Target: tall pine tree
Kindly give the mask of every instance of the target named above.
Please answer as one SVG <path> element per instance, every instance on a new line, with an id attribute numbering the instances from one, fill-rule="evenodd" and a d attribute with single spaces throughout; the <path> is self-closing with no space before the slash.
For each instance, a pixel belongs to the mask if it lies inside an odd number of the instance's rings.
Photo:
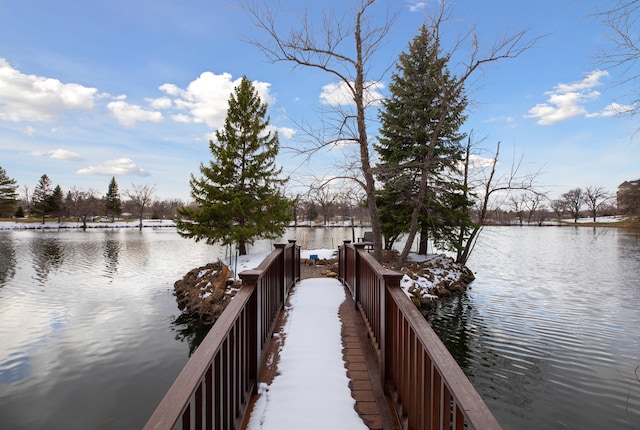
<path id="1" fill-rule="evenodd" d="M 180 208 L 177 223 L 178 232 L 184 237 L 225 245 L 236 244 L 240 255 L 247 254 L 247 244 L 251 244 L 257 239 L 274 239 L 280 237 L 291 219 L 291 202 L 283 196 L 282 188 L 285 182 L 281 177 L 282 168 L 276 168 L 275 159 L 279 149 L 278 133 L 268 130 L 267 104 L 263 104 L 251 82 L 244 76 L 231 96 L 224 128 L 215 132 L 215 142 L 210 140 L 209 147 L 213 157 L 208 165 L 200 164 L 201 177 L 190 176 L 191 193 L 197 208 Z"/>
<path id="2" fill-rule="evenodd" d="M 60 185 L 56 185 L 52 193 L 50 200 L 50 213 L 58 218 L 58 222 L 61 222 L 61 217 L 65 214 L 64 195 Z"/>
<path id="3" fill-rule="evenodd" d="M 53 208 L 53 190 L 51 181 L 47 175 L 43 174 L 35 188 L 33 193 L 31 211 L 34 214 L 42 216 L 42 222 L 44 225 L 46 216 L 51 215 Z"/>
<path id="4" fill-rule="evenodd" d="M 426 253 L 428 237 L 446 248 L 454 247 L 456 242 L 455 232 L 461 217 L 468 218 L 468 202 L 461 200 L 462 190 L 457 169 L 464 156 L 461 141 L 465 135 L 459 131 L 466 118 L 464 112 L 467 105 L 464 89 L 450 73 L 447 67 L 449 56 L 441 54 L 438 39 L 424 26 L 409 45 L 408 52 L 401 54 L 390 85 L 391 97 L 384 101 L 380 115 L 381 125 L 379 143 L 375 146 L 380 156 L 379 173 L 378 177 L 384 185 L 378 196 L 383 227 L 386 238 L 398 235 L 398 229 L 404 229 L 407 233 L 415 221 L 420 235 L 420 253 Z M 412 218 L 414 210 L 419 210 L 419 218 Z"/>
<path id="5" fill-rule="evenodd" d="M 105 197 L 105 208 L 107 215 L 111 215 L 111 221 L 114 222 L 116 216 L 120 216 L 122 212 L 122 204 L 118 187 L 115 177 L 112 178 L 109 184 L 107 193 Z"/>
<path id="6" fill-rule="evenodd" d="M 18 186 L 15 180 L 10 178 L 5 170 L 0 165 L 0 217 L 7 216 L 13 212 L 15 204 L 17 201 L 18 196 L 16 191 Z"/>

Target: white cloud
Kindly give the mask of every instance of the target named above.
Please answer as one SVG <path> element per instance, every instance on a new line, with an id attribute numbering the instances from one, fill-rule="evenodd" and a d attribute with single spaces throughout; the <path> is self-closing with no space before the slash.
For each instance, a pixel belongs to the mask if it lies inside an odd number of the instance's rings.
<path id="1" fill-rule="evenodd" d="M 0 58 L 0 120 L 15 122 L 26 121 L 50 121 L 62 111 L 81 110 L 92 110 L 94 105 L 97 89 L 73 83 L 63 83 L 56 79 L 24 74 L 12 67 L 4 58 Z"/>
<path id="2" fill-rule="evenodd" d="M 601 79 L 609 75 L 607 71 L 596 70 L 588 74 L 583 80 L 570 84 L 559 84 L 555 86 L 554 90 L 545 93 L 548 97 L 547 102 L 538 104 L 529 110 L 528 118 L 538 118 L 537 123 L 541 125 L 548 125 L 580 116 L 591 117 L 601 115 L 589 113 L 584 105 L 599 98 L 601 93 L 592 89 L 602 84 Z"/>
<path id="3" fill-rule="evenodd" d="M 277 132 L 279 136 L 279 137 L 283 137 L 289 139 L 293 137 L 296 133 L 297 132 L 293 129 L 288 127 L 277 127 L 271 124 L 266 127 L 266 131 L 269 132 Z"/>
<path id="4" fill-rule="evenodd" d="M 634 106 L 630 105 L 623 105 L 615 102 L 610 104 L 604 108 L 600 115 L 607 117 L 619 115 L 629 114 L 635 111 Z"/>
<path id="5" fill-rule="evenodd" d="M 170 98 L 168 97 L 161 97 L 159 98 L 149 98 L 145 99 L 153 109 L 168 109 L 172 107 L 172 102 Z"/>
<path id="6" fill-rule="evenodd" d="M 75 173 L 83 175 L 118 176 L 134 175 L 141 176 L 149 176 L 149 174 L 141 168 L 136 165 L 134 161 L 128 158 L 121 158 L 114 160 L 109 160 L 97 165 L 90 166 L 79 170 Z"/>
<path id="7" fill-rule="evenodd" d="M 337 83 L 333 83 L 323 86 L 320 98 L 321 103 L 331 106 L 341 106 L 346 105 L 351 106 L 355 105 L 353 98 L 353 94 L 348 85 L 344 82 Z M 384 84 L 377 82 L 369 82 L 365 84 L 365 92 L 364 99 L 365 105 L 379 104 L 384 97 L 379 90 L 384 89 Z"/>
<path id="8" fill-rule="evenodd" d="M 107 106 L 111 113 L 119 123 L 128 127 L 132 127 L 138 122 L 147 121 L 157 123 L 162 122 L 164 118 L 161 112 L 145 110 L 138 105 L 130 104 L 123 100 L 109 102 Z"/>
<path id="9" fill-rule="evenodd" d="M 56 79 L 24 74 L 12 67 L 4 58 L 0 57 L 0 121 L 51 121 L 62 112 L 76 110 L 92 110 L 96 100 L 108 99 L 107 107 L 112 116 L 121 124 L 128 127 L 133 127 L 139 122 L 149 122 L 158 123 L 164 121 L 163 111 L 176 122 L 189 123 L 204 123 L 215 129 L 222 127 L 226 117 L 229 97 L 242 78 L 234 79 L 229 73 L 215 74 L 211 72 L 205 72 L 188 84 L 187 88 L 183 89 L 174 84 L 167 83 L 159 87 L 164 95 L 160 97 L 149 97 L 144 99 L 149 107 L 144 107 L 127 101 L 127 96 L 123 94 L 115 96 L 98 92 L 97 88 L 89 88 L 78 84 L 70 83 L 65 84 Z M 270 104 L 275 101 L 270 92 L 271 83 L 254 81 L 253 85 L 263 102 Z M 31 135 L 35 132 L 35 128 L 24 128 L 26 134 Z"/>
<path id="10" fill-rule="evenodd" d="M 231 74 L 225 73 L 218 75 L 211 72 L 205 72 L 189 84 L 186 89 L 182 89 L 174 84 L 166 83 L 158 88 L 169 96 L 173 97 L 172 102 L 175 107 L 184 113 L 171 116 L 175 121 L 182 122 L 205 123 L 209 126 L 217 129 L 222 127 L 226 117 L 229 99 L 235 87 L 239 85 L 241 78 L 233 80 Z M 271 84 L 254 80 L 252 83 L 263 103 L 273 103 L 273 98 L 269 92 Z"/>
<path id="11" fill-rule="evenodd" d="M 84 159 L 77 153 L 69 150 L 63 149 L 55 149 L 57 150 L 43 151 L 39 150 L 35 150 L 29 153 L 29 155 L 37 157 L 47 156 L 52 159 L 71 161 L 81 161 Z"/>
<path id="12" fill-rule="evenodd" d="M 81 161 L 84 159 L 77 153 L 69 150 L 61 149 L 56 150 L 50 151 L 49 150 L 50 158 L 55 159 L 73 161 Z"/>
<path id="13" fill-rule="evenodd" d="M 514 118 L 510 116 L 504 116 L 500 117 L 494 117 L 490 118 L 485 121 L 487 123 L 506 123 L 511 124 L 515 122 Z"/>
<path id="14" fill-rule="evenodd" d="M 296 133 L 297 132 L 293 129 L 288 127 L 279 127 L 278 129 L 278 133 L 288 139 L 293 138 L 293 137 Z"/>
<path id="15" fill-rule="evenodd" d="M 183 114 L 176 114 L 171 117 L 174 121 L 184 123 L 188 123 L 192 122 L 191 117 L 187 115 Z"/>
<path id="16" fill-rule="evenodd" d="M 483 157 L 479 155 L 475 154 L 471 154 L 469 157 L 469 162 L 470 168 L 475 169 L 479 169 L 491 166 L 494 162 L 494 159 L 490 158 Z"/>
<path id="17" fill-rule="evenodd" d="M 412 12 L 419 12 L 425 9 L 426 9 L 427 3 L 426 1 L 412 0 L 408 0 L 409 6 L 409 10 Z"/>

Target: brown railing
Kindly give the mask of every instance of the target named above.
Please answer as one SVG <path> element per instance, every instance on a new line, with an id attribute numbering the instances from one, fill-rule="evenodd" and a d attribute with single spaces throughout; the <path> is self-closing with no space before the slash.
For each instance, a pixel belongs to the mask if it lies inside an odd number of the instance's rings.
<path id="1" fill-rule="evenodd" d="M 499 424 L 473 386 L 422 315 L 400 287 L 401 273 L 383 268 L 361 245 L 346 242 L 339 249 L 339 276 L 353 294 L 355 302 L 368 327 L 371 339 L 376 349 L 381 367 L 382 383 L 386 392 L 392 399 L 399 421 L 405 429 L 469 429 L 486 430 L 501 429 Z"/>
<path id="2" fill-rule="evenodd" d="M 292 240 L 287 244 L 279 244 L 257 268 L 240 273 L 243 285 L 204 339 L 158 406 L 144 428 L 149 429 L 238 429 L 242 424 L 251 396 L 256 391 L 256 380 L 263 362 L 265 348 L 272 334 L 275 323 L 290 289 L 300 277 L 300 248 Z"/>

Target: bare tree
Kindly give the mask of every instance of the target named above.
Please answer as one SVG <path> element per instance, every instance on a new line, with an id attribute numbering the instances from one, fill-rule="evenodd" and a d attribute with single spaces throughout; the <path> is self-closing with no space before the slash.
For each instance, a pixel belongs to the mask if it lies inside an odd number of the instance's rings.
<path id="1" fill-rule="evenodd" d="M 380 25 L 374 25 L 370 19 L 375 0 L 354 0 L 353 16 L 339 16 L 331 9 L 325 12 L 314 22 L 308 13 L 303 16 L 297 29 L 281 28 L 277 20 L 277 9 L 266 1 L 256 0 L 245 0 L 244 7 L 256 26 L 268 35 L 267 41 L 255 40 L 250 41 L 260 49 L 271 62 L 286 61 L 292 63 L 294 68 L 306 68 L 322 70 L 335 78 L 349 92 L 354 110 L 341 111 L 332 138 L 320 141 L 321 147 L 347 142 L 357 143 L 359 150 L 359 159 L 362 176 L 358 176 L 358 181 L 364 188 L 371 217 L 371 224 L 374 235 L 374 254 L 379 261 L 382 257 L 382 235 L 376 200 L 374 172 L 370 152 L 367 129 L 366 109 L 374 102 L 368 98 L 369 87 L 377 85 L 379 78 L 373 79 L 369 76 L 376 54 L 395 21 L 395 17 L 387 13 L 387 19 Z"/>
<path id="2" fill-rule="evenodd" d="M 446 119 L 455 105 L 455 97 L 464 92 L 464 87 L 475 73 L 487 64 L 502 60 L 515 58 L 535 45 L 537 38 L 526 40 L 527 30 L 523 30 L 496 40 L 493 45 L 484 51 L 480 49 L 479 37 L 474 29 L 460 37 L 449 51 L 450 56 L 458 51 L 467 50 L 467 60 L 461 63 L 461 68 L 453 73 L 457 74 L 453 80 L 447 79 L 443 74 L 448 70 L 440 69 L 440 76 L 435 77 L 438 81 L 443 83 L 440 105 L 440 118 L 436 118 L 436 124 L 431 133 L 427 155 L 423 158 L 422 173 L 415 202 L 424 202 L 428 188 L 428 175 L 423 173 L 429 172 L 431 163 L 433 163 L 436 146 L 441 138 L 443 132 Z M 427 27 L 438 47 L 443 46 L 442 35 L 442 29 L 449 19 L 448 10 L 444 2 L 439 2 L 439 11 L 431 17 Z M 419 221 L 422 208 L 422 204 L 415 204 L 412 213 L 408 238 L 396 264 L 396 268 L 401 267 L 407 259 L 419 227 Z"/>
<path id="3" fill-rule="evenodd" d="M 20 187 L 21 191 L 21 197 L 24 207 L 25 211 L 29 214 L 30 214 L 31 206 L 31 197 L 32 195 L 30 189 L 28 185 L 22 185 L 22 187 Z"/>
<path id="4" fill-rule="evenodd" d="M 87 227 L 87 218 L 95 216 L 102 212 L 104 209 L 104 202 L 96 197 L 98 194 L 97 190 L 91 189 L 84 191 L 79 189 L 74 186 L 67 194 L 65 203 L 70 215 L 78 218 L 82 221 L 84 231 Z"/>
<path id="5" fill-rule="evenodd" d="M 552 200 L 550 206 L 551 206 L 551 210 L 554 212 L 557 217 L 559 223 L 560 223 L 564 214 L 566 213 L 567 209 L 567 202 L 562 199 L 555 199 L 557 200 Z"/>
<path id="6" fill-rule="evenodd" d="M 322 146 L 347 141 L 358 143 L 361 178 L 355 178 L 364 188 L 371 218 L 371 225 L 374 237 L 374 256 L 380 260 L 382 256 L 382 232 L 376 200 L 374 169 L 371 158 L 367 130 L 366 108 L 372 105 L 368 97 L 369 86 L 377 84 L 378 79 L 370 79 L 371 66 L 380 47 L 395 21 L 395 17 L 387 13 L 387 19 L 379 26 L 372 25 L 370 17 L 376 0 L 354 0 L 353 15 L 347 18 L 337 16 L 332 10 L 317 18 L 320 26 L 316 27 L 308 14 L 303 15 L 298 29 L 279 28 L 276 10 L 266 2 L 245 0 L 244 7 L 256 26 L 267 34 L 268 41 L 251 40 L 272 62 L 288 61 L 296 67 L 317 69 L 326 72 L 336 78 L 349 92 L 354 105 L 354 111 L 342 111 L 333 138 L 322 142 Z M 478 35 L 473 31 L 458 40 L 453 51 L 465 45 L 470 48 L 468 60 L 457 78 L 457 89 L 464 86 L 470 76 L 484 64 L 508 58 L 514 58 L 534 45 L 535 40 L 525 41 L 526 30 L 499 39 L 484 53 L 480 51 Z M 400 256 L 397 265 L 401 266 L 407 258 L 417 231 L 421 207 L 417 204 L 411 218 L 412 224 L 407 243 Z M 440 27 L 447 19 L 447 9 L 444 2 L 438 2 L 439 10 L 431 19 L 429 26 L 439 41 Z M 427 187 L 426 182 L 421 185 L 416 201 L 423 202 Z M 433 149 L 425 160 L 426 172 L 433 157 Z M 435 146 L 440 136 L 437 131 L 430 145 Z M 443 115 L 447 113 L 445 96 Z"/>
<path id="7" fill-rule="evenodd" d="M 328 182 L 321 182 L 316 184 L 311 184 L 309 192 L 309 196 L 311 200 L 318 204 L 322 212 L 324 225 L 326 225 L 331 214 L 331 211 L 337 198 L 337 194 L 332 190 Z"/>
<path id="8" fill-rule="evenodd" d="M 543 202 L 548 199 L 546 193 L 538 192 L 525 192 L 522 197 L 523 203 L 523 212 L 527 212 L 527 223 L 531 223 L 535 218 L 536 213 L 540 208 Z"/>
<path id="9" fill-rule="evenodd" d="M 146 184 L 142 185 L 132 184 L 132 190 L 125 190 L 124 195 L 128 197 L 139 218 L 139 229 L 142 230 L 145 210 L 151 205 L 156 187 Z"/>
<path id="10" fill-rule="evenodd" d="M 597 214 L 600 209 L 608 203 L 612 195 L 603 188 L 605 187 L 595 186 L 588 186 L 585 190 L 583 200 L 592 216 L 593 222 L 596 223 Z"/>
<path id="11" fill-rule="evenodd" d="M 473 178 L 471 173 L 474 169 L 470 162 L 471 154 L 471 139 L 469 137 L 466 150 L 466 157 L 463 172 L 465 189 L 475 189 L 480 197 L 477 203 L 477 220 L 475 225 L 469 230 L 460 227 L 456 262 L 466 264 L 481 232 L 487 221 L 488 215 L 492 208 L 500 207 L 508 198 L 511 192 L 524 191 L 534 194 L 543 194 L 537 191 L 536 181 L 541 171 L 530 173 L 521 173 L 522 159 L 512 162 L 510 172 L 500 175 L 496 170 L 500 154 L 500 142 L 497 143 L 495 154 L 489 166 L 478 169 L 477 178 Z"/>
<path id="12" fill-rule="evenodd" d="M 565 209 L 570 213 L 576 225 L 584 200 L 584 191 L 580 188 L 575 188 L 561 195 L 560 199 L 565 203 Z"/>
<path id="13" fill-rule="evenodd" d="M 640 78 L 637 66 L 640 61 L 640 36 L 638 28 L 640 28 L 640 0 L 615 0 L 608 9 L 598 13 L 599 17 L 611 31 L 611 45 L 603 50 L 598 59 L 604 65 L 608 67 L 619 67 L 623 69 L 625 76 L 621 83 L 630 83 L 635 84 Z M 621 106 L 620 114 L 637 114 L 640 110 L 640 91 L 636 88 L 632 93 L 631 106 Z"/>
<path id="14" fill-rule="evenodd" d="M 525 201 L 525 193 L 521 194 L 509 196 L 509 204 L 515 213 L 519 223 L 519 225 L 523 225 L 523 217 Z"/>

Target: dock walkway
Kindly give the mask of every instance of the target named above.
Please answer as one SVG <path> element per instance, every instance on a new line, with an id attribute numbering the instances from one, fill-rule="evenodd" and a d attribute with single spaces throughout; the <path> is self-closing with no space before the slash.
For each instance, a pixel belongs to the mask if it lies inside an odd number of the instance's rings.
<path id="1" fill-rule="evenodd" d="M 267 353 L 266 365 L 260 376 L 260 390 L 253 403 L 245 428 L 251 430 L 298 428 L 313 429 L 393 429 L 397 427 L 386 401 L 381 385 L 379 367 L 362 319 L 356 312 L 353 300 L 340 282 L 334 279 L 308 276 L 321 276 L 315 268 L 302 270 L 301 277 L 306 278 L 300 281 L 291 294 L 286 309 L 279 322 L 278 334 Z"/>

